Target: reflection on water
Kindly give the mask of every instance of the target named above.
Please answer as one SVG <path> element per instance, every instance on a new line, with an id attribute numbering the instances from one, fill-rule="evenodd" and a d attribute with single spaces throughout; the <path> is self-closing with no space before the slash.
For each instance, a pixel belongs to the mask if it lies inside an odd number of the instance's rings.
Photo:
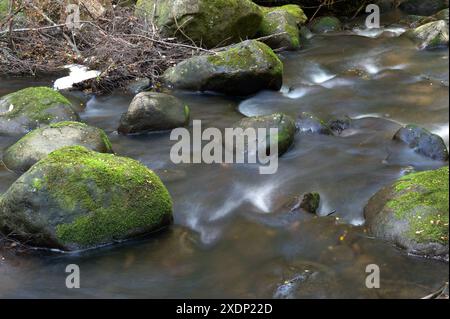
<path id="1" fill-rule="evenodd" d="M 388 32 L 395 34 L 401 31 L 385 29 L 377 36 L 357 36 L 348 33 L 313 37 L 303 51 L 284 53 L 285 76 L 283 89 L 279 92 L 261 92 L 244 100 L 219 96 L 176 92 L 177 96 L 191 106 L 192 119 L 201 119 L 203 127 L 228 127 L 243 116 L 260 115 L 281 111 L 296 117 L 306 110 L 326 120 L 347 115 L 353 118 L 352 128 L 340 136 L 297 135 L 293 146 L 280 160 L 277 175 L 258 175 L 258 167 L 251 165 L 175 165 L 170 162 L 169 152 L 172 144 L 167 133 L 127 137 L 115 133 L 121 113 L 125 111 L 132 97 L 119 93 L 104 97 L 93 97 L 86 101 L 74 94 L 69 97 L 80 107 L 82 119 L 90 124 L 105 129 L 112 141 L 116 153 L 135 158 L 159 173 L 174 198 L 175 212 L 175 227 L 146 240 L 74 255 L 48 255 L 16 256 L 0 251 L 0 292 L 1 297 L 263 297 L 300 298 L 341 297 L 345 298 L 420 297 L 439 287 L 448 276 L 448 265 L 441 262 L 414 258 L 387 244 L 369 237 L 360 226 L 364 221 L 362 211 L 368 199 L 379 189 L 411 169 L 421 170 L 439 167 L 442 163 L 429 160 L 407 148 L 392 142 L 392 136 L 402 124 L 417 123 L 442 136 L 448 145 L 449 137 L 448 50 L 418 52 L 412 44 L 401 37 L 384 35 Z M 335 210 L 333 217 L 315 218 L 297 213 L 289 213 L 280 209 L 285 199 L 307 192 L 320 192 L 322 200 L 319 215 L 324 216 Z M 65 288 L 65 266 L 70 263 L 80 264 L 83 289 L 73 291 Z M 374 291 L 365 288 L 365 267 L 371 263 L 379 264 L 382 270 L 381 289 Z M 52 83 L 17 79 L 0 80 L 0 95 L 31 85 Z M 0 191 L 4 192 L 17 177 L 0 167 Z M 13 143 L 14 139 L 1 136 L 0 141 L 1 150 Z"/>

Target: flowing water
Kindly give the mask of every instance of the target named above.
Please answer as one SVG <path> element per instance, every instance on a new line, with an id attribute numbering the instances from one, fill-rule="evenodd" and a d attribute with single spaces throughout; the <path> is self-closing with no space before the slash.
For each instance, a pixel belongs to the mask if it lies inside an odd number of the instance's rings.
<path id="1" fill-rule="evenodd" d="M 121 113 L 125 112 L 133 96 L 119 93 L 104 97 L 91 97 L 79 110 L 83 121 L 106 130 L 111 139 L 116 153 L 137 159 L 158 173 L 166 184 L 174 200 L 175 225 L 168 230 L 147 239 L 75 254 L 47 254 L 16 255 L 0 250 L 0 297 L 64 297 L 208 298 L 231 297 L 323 298 L 416 298 L 424 296 L 440 287 L 449 277 L 448 263 L 410 256 L 396 247 L 370 237 L 364 230 L 363 208 L 370 197 L 378 190 L 411 169 L 421 170 L 441 167 L 444 163 L 429 160 L 392 141 L 392 137 L 401 124 L 414 123 L 419 124 L 442 136 L 448 145 L 449 133 L 448 50 L 418 51 L 409 41 L 397 36 L 403 31 L 397 27 L 375 32 L 358 29 L 354 31 L 313 37 L 302 51 L 281 54 L 285 69 L 284 87 L 280 92 L 261 92 L 247 99 L 229 98 L 220 95 L 173 92 L 191 107 L 191 118 L 202 120 L 203 127 L 225 128 L 243 116 L 268 114 L 279 111 L 295 116 L 306 110 L 326 120 L 340 116 L 349 116 L 354 119 L 354 127 L 341 136 L 297 135 L 294 146 L 280 160 L 276 175 L 259 175 L 255 165 L 237 165 L 173 164 L 168 154 L 174 142 L 169 140 L 169 133 L 159 133 L 142 136 L 120 136 L 116 131 Z M 312 191 L 320 192 L 322 199 L 319 215 L 324 216 L 335 210 L 333 217 L 313 217 L 300 213 L 289 213 L 282 205 L 289 197 Z M 52 85 L 52 80 L 0 79 L 0 96 L 31 85 Z M 81 289 L 66 289 L 65 284 L 65 266 L 73 263 L 81 266 Z M 366 267 L 375 263 L 381 268 L 381 289 L 366 289 Z M 5 192 L 18 176 L 0 167 L 0 192 Z M 1 136 L 0 149 L 13 143 L 14 139 Z M 79 104 L 75 96 L 70 97 Z"/>

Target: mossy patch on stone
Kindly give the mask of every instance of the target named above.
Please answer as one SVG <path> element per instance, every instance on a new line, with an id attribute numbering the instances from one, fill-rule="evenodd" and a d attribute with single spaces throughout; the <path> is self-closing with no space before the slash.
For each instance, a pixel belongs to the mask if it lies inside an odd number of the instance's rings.
<path id="1" fill-rule="evenodd" d="M 449 206 L 449 167 L 447 166 L 437 170 L 415 173 L 404 176 L 393 186 L 398 195 L 387 203 L 388 207 L 393 209 L 396 217 L 400 219 L 407 219 L 410 225 L 409 235 L 417 241 L 422 242 L 432 241 L 439 242 L 444 244 L 448 242 Z M 421 207 L 426 207 L 428 211 L 430 209 L 436 214 L 421 214 Z"/>
<path id="2" fill-rule="evenodd" d="M 163 77 L 165 84 L 173 88 L 200 91 L 213 91 L 227 94 L 238 95 L 247 95 L 255 93 L 263 89 L 278 90 L 282 87 L 283 68 L 283 64 L 270 47 L 263 43 L 255 40 L 247 40 L 232 46 L 226 47 L 212 55 L 205 55 L 193 57 L 184 61 L 169 69 L 164 73 Z"/>
<path id="3" fill-rule="evenodd" d="M 7 100 L 13 107 L 12 111 L 9 112 L 5 115 L 9 118 L 13 118 L 20 114 L 24 114 L 37 121 L 50 120 L 53 118 L 51 115 L 44 113 L 45 110 L 55 105 L 66 105 L 71 108 L 71 102 L 58 92 L 48 87 L 31 87 L 13 93 L 2 98 Z"/>
<path id="4" fill-rule="evenodd" d="M 282 48 L 290 50 L 294 50 L 300 48 L 300 37 L 298 24 L 299 18 L 285 10 L 278 8 L 267 8 L 264 12 L 264 17 L 257 35 L 261 37 L 268 37 L 264 42 L 274 49 L 278 49 Z"/>
<path id="5" fill-rule="evenodd" d="M 408 174 L 402 177 L 392 184 L 378 191 L 369 201 L 364 211 L 367 225 L 372 234 L 379 238 L 394 243 L 410 252 L 418 255 L 448 259 L 449 243 L 448 239 L 449 223 L 449 167 L 445 166 L 439 169 Z"/>
<path id="6" fill-rule="evenodd" d="M 48 87 L 30 87 L 11 93 L 0 98 L 0 132 L 8 134 L 23 134 L 37 127 L 51 123 L 68 120 L 74 121 L 78 121 L 79 117 L 72 107 L 70 101 L 58 92 Z"/>

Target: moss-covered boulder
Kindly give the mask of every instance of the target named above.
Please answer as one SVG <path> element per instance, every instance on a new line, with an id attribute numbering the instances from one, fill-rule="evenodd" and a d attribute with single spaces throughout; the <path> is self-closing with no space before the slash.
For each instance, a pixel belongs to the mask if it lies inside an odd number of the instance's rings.
<path id="1" fill-rule="evenodd" d="M 335 17 L 329 16 L 323 16 L 325 17 L 320 17 L 313 20 L 310 27 L 312 32 L 317 33 L 324 33 L 338 31 L 342 30 L 342 25 L 339 19 Z"/>
<path id="2" fill-rule="evenodd" d="M 248 40 L 226 48 L 213 55 L 207 55 L 199 56 L 188 59 L 169 69 L 163 75 L 164 82 L 169 86 L 178 89 L 198 91 L 213 91 L 233 95 L 249 95 L 265 89 L 272 90 L 278 90 L 282 87 L 283 65 L 277 56 L 266 44 L 253 40 Z"/>
<path id="3" fill-rule="evenodd" d="M 406 31 L 405 35 L 414 41 L 417 45 L 419 49 L 433 49 L 441 47 L 448 47 L 449 41 L 449 32 L 447 24 L 443 19 L 438 21 L 430 22 L 420 26 L 412 30 Z"/>
<path id="4" fill-rule="evenodd" d="M 406 249 L 410 253 L 427 256 L 448 258 L 449 204 L 449 166 L 440 169 L 409 174 L 401 178 L 392 185 L 384 188 L 372 197 L 365 209 L 366 224 L 372 234 Z"/>
<path id="5" fill-rule="evenodd" d="M 169 193 L 158 177 L 145 166 L 134 160 L 109 154 L 95 152 L 80 146 L 72 146 L 56 150 L 40 161 L 18 179 L 0 199 L 0 231 L 14 236 L 32 246 L 70 250 L 75 250 L 95 247 L 150 233 L 169 225 L 172 221 L 172 202 Z"/>
<path id="6" fill-rule="evenodd" d="M 83 123 L 66 121 L 52 124 L 48 126 L 33 130 L 7 149 L 5 151 L 3 155 L 3 162 L 7 168 L 18 173 L 22 173 L 28 170 L 30 167 L 53 151 L 66 146 L 70 146 L 79 145 L 98 152 L 107 153 L 112 153 L 111 144 L 108 137 L 103 130 L 95 127 L 89 126 Z"/>
<path id="7" fill-rule="evenodd" d="M 439 136 L 430 132 L 427 130 L 419 126 L 410 124 L 406 126 L 399 129 L 394 136 L 393 139 L 397 141 L 402 142 L 406 144 L 413 149 L 418 153 L 435 160 L 447 161 L 449 157 L 448 151 L 445 143 L 443 139 Z"/>
<path id="8" fill-rule="evenodd" d="M 168 94 L 153 92 L 142 92 L 135 96 L 130 105 L 127 112 L 122 115 L 118 132 L 125 134 L 130 134 L 143 133 L 153 131 L 161 131 L 168 130 L 187 125 L 189 121 L 190 113 L 189 107 L 177 98 Z"/>
<path id="9" fill-rule="evenodd" d="M 401 3 L 399 7 L 401 10 L 409 14 L 425 16 L 433 15 L 435 13 L 443 9 L 448 8 L 449 4 L 448 0 L 406 0 Z"/>
<path id="10" fill-rule="evenodd" d="M 233 43 L 244 39 L 253 37 L 256 33 L 262 20 L 262 12 L 258 5 L 255 4 L 250 0 L 144 0 L 137 0 L 136 13 L 139 15 L 145 15 L 148 19 L 153 20 L 158 27 L 167 35 L 195 41 L 198 45 L 202 45 L 209 48 Z"/>
<path id="11" fill-rule="evenodd" d="M 252 147 L 253 146 L 258 147 L 259 143 L 264 141 L 258 135 L 257 129 L 265 129 L 266 135 L 262 137 L 266 140 L 265 147 L 265 153 L 270 155 L 270 142 L 275 140 L 278 144 L 278 155 L 281 156 L 290 148 L 294 141 L 296 131 L 295 120 L 289 116 L 282 113 L 275 113 L 269 115 L 248 117 L 242 119 L 233 125 L 233 128 L 238 128 L 242 129 L 242 134 L 238 134 L 237 136 L 240 141 L 244 141 L 243 148 L 235 147 L 238 145 L 232 140 L 226 140 L 225 143 L 226 150 L 236 152 L 242 152 L 246 154 L 256 154 L 259 150 Z M 248 129 L 254 129 L 255 135 L 255 139 L 248 137 L 246 130 Z M 275 136 L 270 133 L 270 128 L 274 128 L 278 129 L 278 132 Z"/>
<path id="12" fill-rule="evenodd" d="M 274 49 L 279 49 L 294 50 L 300 48 L 300 41 L 299 26 L 306 22 L 307 18 L 300 7 L 295 5 L 284 5 L 286 6 L 271 8 L 263 8 L 264 16 L 258 33 L 260 37 L 265 37 L 264 42 Z"/>
<path id="13" fill-rule="evenodd" d="M 70 102 L 62 95 L 58 92 L 48 87 L 30 87 L 7 95 L 0 98 L 0 134 L 10 134 L 15 135 L 20 134 L 24 134 L 43 125 L 63 121 L 75 121 L 79 120 L 78 114 L 74 111 Z"/>

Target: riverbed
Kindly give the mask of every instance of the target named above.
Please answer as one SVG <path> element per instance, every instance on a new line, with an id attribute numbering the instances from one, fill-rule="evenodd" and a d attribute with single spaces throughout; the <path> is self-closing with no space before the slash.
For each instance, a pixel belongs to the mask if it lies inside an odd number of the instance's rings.
<path id="1" fill-rule="evenodd" d="M 0 250 L 0 297 L 9 298 L 104 298 L 359 298 L 420 298 L 438 289 L 449 277 L 448 263 L 408 255 L 403 250 L 371 237 L 364 229 L 363 208 L 373 194 L 408 171 L 438 168 L 446 163 L 431 160 L 392 140 L 393 135 L 403 125 L 412 123 L 420 125 L 443 137 L 448 147 L 449 135 L 448 49 L 420 51 L 408 40 L 401 37 L 401 27 L 388 27 L 383 32 L 353 31 L 313 36 L 302 50 L 280 54 L 285 70 L 283 88 L 278 92 L 261 92 L 245 99 L 205 93 L 172 92 L 191 107 L 191 119 L 202 120 L 202 126 L 223 129 L 243 117 L 281 112 L 297 117 L 301 112 L 309 112 L 325 120 L 346 116 L 353 119 L 352 128 L 337 136 L 297 134 L 293 147 L 279 159 L 279 169 L 275 175 L 260 175 L 255 164 L 214 165 L 198 164 L 172 164 L 169 151 L 175 142 L 169 140 L 170 132 L 133 136 L 118 135 L 116 130 L 122 113 L 126 111 L 133 95 L 117 92 L 107 96 L 81 97 L 73 93 L 67 95 L 76 105 L 84 122 L 104 129 L 110 137 L 115 153 L 138 160 L 159 174 L 174 199 L 174 225 L 168 230 L 147 238 L 89 251 L 68 254 L 40 252 L 22 255 Z M 288 198 L 309 192 L 318 192 L 322 196 L 319 217 L 285 210 L 283 204 Z M 56 78 L 0 78 L 0 96 L 30 86 L 51 85 Z M 67 264 L 78 264 L 81 271 L 81 289 L 67 289 L 65 285 Z M 380 267 L 381 285 L 380 289 L 368 289 L 365 284 L 366 266 L 373 263 Z M 0 166 L 0 192 L 5 192 L 18 176 Z M 0 136 L 0 154 L 15 138 Z"/>

